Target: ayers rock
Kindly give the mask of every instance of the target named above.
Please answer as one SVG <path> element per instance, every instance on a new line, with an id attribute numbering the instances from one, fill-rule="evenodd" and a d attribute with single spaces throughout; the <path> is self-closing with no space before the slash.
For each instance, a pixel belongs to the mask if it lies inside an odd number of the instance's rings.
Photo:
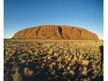
<path id="1" fill-rule="evenodd" d="M 16 39 L 25 39 L 23 38 L 32 39 L 63 39 L 78 40 L 98 40 L 98 36 L 96 34 L 85 29 L 71 26 L 57 25 L 44 25 L 42 26 L 38 26 L 25 29 L 22 30 L 17 32 L 18 33 L 14 33 L 16 34 L 11 38 Z"/>

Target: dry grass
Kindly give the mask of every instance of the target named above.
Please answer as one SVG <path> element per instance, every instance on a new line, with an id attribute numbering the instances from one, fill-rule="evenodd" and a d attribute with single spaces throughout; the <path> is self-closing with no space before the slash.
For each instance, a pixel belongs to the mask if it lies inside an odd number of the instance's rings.
<path id="1" fill-rule="evenodd" d="M 63 81 L 102 81 L 103 73 L 103 41 L 101 40 L 5 40 L 4 49 L 4 69 L 5 81 L 16 81 L 14 80 L 21 81 Z"/>

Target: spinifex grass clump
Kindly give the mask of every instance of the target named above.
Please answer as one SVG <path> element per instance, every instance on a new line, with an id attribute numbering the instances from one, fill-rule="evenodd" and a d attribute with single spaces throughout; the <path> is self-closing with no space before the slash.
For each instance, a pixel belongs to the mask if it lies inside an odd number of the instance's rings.
<path id="1" fill-rule="evenodd" d="M 5 42 L 4 53 L 5 58 L 4 61 L 4 80 L 7 81 L 102 81 L 103 73 L 103 63 L 102 56 L 103 52 L 102 51 L 102 47 L 99 43 L 95 43 L 95 44 L 91 42 L 92 43 L 38 43 L 12 42 Z"/>

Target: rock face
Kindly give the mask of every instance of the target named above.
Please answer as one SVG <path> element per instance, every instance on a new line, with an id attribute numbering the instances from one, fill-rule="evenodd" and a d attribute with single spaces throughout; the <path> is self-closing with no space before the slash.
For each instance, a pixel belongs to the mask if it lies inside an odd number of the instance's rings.
<path id="1" fill-rule="evenodd" d="M 81 28 L 74 27 L 70 26 L 58 25 L 42 25 L 44 26 L 40 26 L 28 28 L 23 30 L 19 31 L 16 33 L 15 34 L 12 38 L 17 39 L 21 39 L 25 38 L 30 39 L 63 39 L 78 40 L 98 40 L 98 36 L 94 33 L 91 32 L 85 29 Z"/>

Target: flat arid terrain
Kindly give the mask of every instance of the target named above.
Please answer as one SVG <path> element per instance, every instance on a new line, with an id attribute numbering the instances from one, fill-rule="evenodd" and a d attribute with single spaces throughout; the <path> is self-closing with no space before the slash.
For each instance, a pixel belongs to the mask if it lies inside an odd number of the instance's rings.
<path id="1" fill-rule="evenodd" d="M 4 81 L 103 81 L 103 41 L 101 40 L 44 40 L 38 39 L 40 40 L 34 39 L 5 39 L 4 42 Z"/>

